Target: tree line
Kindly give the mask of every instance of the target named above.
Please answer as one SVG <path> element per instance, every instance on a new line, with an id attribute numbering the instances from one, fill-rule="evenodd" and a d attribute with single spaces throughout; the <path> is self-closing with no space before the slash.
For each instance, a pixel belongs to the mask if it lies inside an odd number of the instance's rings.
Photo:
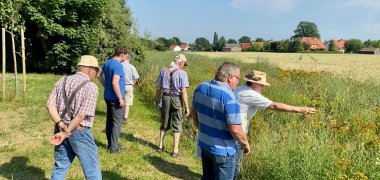
<path id="1" fill-rule="evenodd" d="M 251 51 L 258 52 L 262 51 L 267 52 L 301 52 L 308 51 L 311 45 L 305 42 L 300 42 L 300 38 L 305 37 L 315 37 L 319 39 L 321 37 L 316 24 L 312 22 L 305 21 L 301 21 L 293 32 L 294 32 L 294 35 L 288 39 L 280 40 L 272 41 L 274 40 L 265 40 L 262 38 L 257 38 L 253 40 L 248 36 L 242 36 L 239 40 L 231 39 L 226 40 L 224 36 L 219 37 L 216 31 L 214 34 L 214 37 L 212 43 L 205 37 L 199 37 L 195 39 L 194 43 L 190 43 L 189 45 L 192 50 L 199 51 L 222 51 L 226 44 L 249 43 L 253 44 L 248 48 L 242 50 L 245 51 Z M 164 37 L 160 37 L 155 40 L 150 39 L 150 36 L 146 36 L 142 38 L 145 44 L 148 49 L 153 49 L 161 51 L 166 51 L 172 45 L 179 45 L 183 42 L 177 37 L 167 39 Z M 361 48 L 367 47 L 380 48 L 380 40 L 371 40 L 363 41 L 359 39 L 349 39 L 345 41 L 345 46 L 346 52 L 350 53 L 354 53 L 358 52 Z M 324 42 L 324 44 L 329 44 L 328 51 L 335 52 L 336 46 L 333 40 L 329 40 Z M 263 42 L 263 46 L 257 44 L 251 42 Z"/>
<path id="2" fill-rule="evenodd" d="M 89 54 L 94 55 L 103 61 L 112 54 L 114 48 L 120 46 L 127 46 L 136 61 L 141 61 L 144 57 L 144 51 L 145 47 L 141 39 L 138 34 L 138 30 L 135 25 L 130 10 L 126 5 L 124 0 L 68 0 L 52 1 L 30 0 L 2 0 L 0 3 L 0 28 L 5 28 L 9 32 L 13 31 L 17 34 L 21 29 L 25 29 L 25 37 L 27 53 L 27 62 L 28 72 L 38 72 L 69 73 L 75 71 L 75 66 L 80 56 L 84 54 Z M 8 34 L 6 38 L 7 53 L 8 55 L 11 38 Z M 20 37 L 16 35 L 15 41 L 20 43 Z M 11 70 L 11 64 L 7 63 L 7 70 Z M 12 57 L 7 57 L 7 61 Z"/>

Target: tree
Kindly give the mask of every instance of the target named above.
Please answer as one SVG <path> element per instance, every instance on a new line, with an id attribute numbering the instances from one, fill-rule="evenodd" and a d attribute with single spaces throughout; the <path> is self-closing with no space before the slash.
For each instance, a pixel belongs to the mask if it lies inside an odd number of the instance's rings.
<path id="1" fill-rule="evenodd" d="M 212 46 L 212 50 L 214 51 L 218 51 L 220 48 L 219 42 L 218 35 L 215 31 L 214 33 L 214 37 Z"/>
<path id="2" fill-rule="evenodd" d="M 256 38 L 255 42 L 264 42 L 266 41 L 262 38 Z"/>
<path id="3" fill-rule="evenodd" d="M 195 46 L 198 51 L 209 51 L 211 49 L 211 45 L 209 41 L 205 38 L 204 37 L 200 37 L 196 39 L 195 42 Z"/>
<path id="4" fill-rule="evenodd" d="M 89 1 L 77 0 L 42 1 L 43 0 L 10 0 L 12 2 L 20 2 L 19 10 L 15 11 L 25 23 L 26 31 L 25 31 L 28 66 L 30 71 L 41 72 L 70 73 L 76 69 L 75 67 L 80 56 L 84 54 L 91 54 L 97 56 L 100 62 L 104 60 L 113 53 L 113 49 L 118 46 L 127 46 L 131 54 L 133 54 L 135 60 L 139 61 L 143 59 L 145 46 L 143 41 L 138 35 L 138 30 L 132 19 L 131 12 L 125 4 L 125 0 L 93 0 Z M 0 20 L 3 14 L 10 14 L 3 11 L 9 0 L 0 1 Z M 1 19 L 1 26 L 5 26 Z"/>
<path id="5" fill-rule="evenodd" d="M 177 43 L 176 39 L 173 38 L 168 40 L 169 42 L 169 46 L 173 45 L 177 45 Z"/>
<path id="6" fill-rule="evenodd" d="M 5 28 L 6 30 L 10 35 L 12 51 L 13 62 L 14 64 L 15 90 L 15 94 L 16 100 L 18 97 L 18 77 L 17 66 L 16 45 L 16 37 L 15 33 L 19 32 L 24 28 L 24 24 L 23 19 L 20 15 L 19 12 L 22 6 L 23 1 L 21 0 L 7 0 L 0 2 L 0 13 L 1 11 L 0 18 L 0 27 Z M 3 98 L 5 94 L 3 91 Z M 25 78 L 24 81 L 25 83 Z"/>
<path id="7" fill-rule="evenodd" d="M 182 41 L 177 37 L 173 37 L 171 38 L 175 40 L 177 45 L 181 45 L 182 43 Z M 174 45 L 173 43 L 172 45 Z"/>
<path id="8" fill-rule="evenodd" d="M 368 40 L 364 42 L 364 46 L 367 47 L 380 48 L 380 40 L 372 40 L 372 41 L 368 39 Z"/>
<path id="9" fill-rule="evenodd" d="M 334 42 L 334 40 L 330 40 L 328 44 L 329 44 L 328 50 L 331 51 L 336 51 L 336 47 L 337 48 Z"/>
<path id="10" fill-rule="evenodd" d="M 357 52 L 364 47 L 364 45 L 361 40 L 357 39 L 349 39 L 351 40 L 347 40 L 345 43 L 345 47 L 347 52 L 355 53 Z"/>
<path id="11" fill-rule="evenodd" d="M 253 44 L 255 45 L 251 45 L 247 50 L 247 51 L 254 52 L 259 52 L 263 50 L 263 47 L 259 46 L 261 45 Z"/>
<path id="12" fill-rule="evenodd" d="M 220 48 L 219 51 L 222 51 L 223 50 L 223 46 L 224 48 L 226 44 L 226 38 L 225 40 L 224 36 L 222 36 L 219 41 Z"/>
<path id="13" fill-rule="evenodd" d="M 251 43 L 251 38 L 247 36 L 243 36 L 239 39 L 239 43 Z"/>
<path id="14" fill-rule="evenodd" d="M 228 38 L 227 43 L 232 44 L 237 44 L 238 42 L 234 39 L 229 39 Z"/>
<path id="15" fill-rule="evenodd" d="M 365 41 L 363 42 L 365 43 L 363 43 L 365 47 L 368 47 L 366 48 L 371 47 L 371 43 L 373 42 L 369 39 Z"/>
<path id="16" fill-rule="evenodd" d="M 315 37 L 320 38 L 320 35 L 318 31 L 317 25 L 312 22 L 302 21 L 300 21 L 297 27 L 294 31 L 294 36 L 292 36 L 292 39 L 296 39 L 304 37 Z"/>

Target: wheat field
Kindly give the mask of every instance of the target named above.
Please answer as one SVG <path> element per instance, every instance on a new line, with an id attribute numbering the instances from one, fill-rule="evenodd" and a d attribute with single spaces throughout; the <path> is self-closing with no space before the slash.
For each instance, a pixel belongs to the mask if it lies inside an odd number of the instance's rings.
<path id="1" fill-rule="evenodd" d="M 318 71 L 326 71 L 338 75 L 342 75 L 349 78 L 362 81 L 373 80 L 380 80 L 380 55 L 348 54 L 331 54 L 309 53 L 281 53 L 259 52 L 195 52 L 195 54 L 207 56 L 213 58 L 230 58 L 241 61 L 245 63 L 253 63 L 261 59 L 266 59 L 274 65 L 287 70 L 293 70 Z"/>

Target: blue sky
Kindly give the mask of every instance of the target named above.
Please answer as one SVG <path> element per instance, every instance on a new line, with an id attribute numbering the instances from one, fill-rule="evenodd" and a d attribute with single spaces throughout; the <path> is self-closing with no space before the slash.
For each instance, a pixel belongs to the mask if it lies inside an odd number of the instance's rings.
<path id="1" fill-rule="evenodd" d="M 127 4 L 131 9 L 141 35 L 146 31 L 151 33 L 151 38 L 155 39 L 159 37 L 171 38 L 172 37 L 179 37 L 182 42 L 193 43 L 197 37 L 205 37 L 212 43 L 214 31 L 218 33 L 219 37 L 223 36 L 227 39 L 232 38 L 236 40 L 245 35 L 253 39 L 259 38 L 278 40 L 290 38 L 300 21 L 310 21 L 317 25 L 322 40 L 339 39 L 348 39 L 355 38 L 363 40 L 371 39 L 372 40 L 380 40 L 380 0 L 126 0 Z"/>

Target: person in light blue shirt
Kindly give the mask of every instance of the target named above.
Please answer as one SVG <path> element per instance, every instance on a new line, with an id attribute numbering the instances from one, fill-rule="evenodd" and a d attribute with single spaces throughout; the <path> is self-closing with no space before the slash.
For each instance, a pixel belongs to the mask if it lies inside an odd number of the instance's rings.
<path id="1" fill-rule="evenodd" d="M 232 179 L 234 176 L 236 160 L 237 145 L 236 141 L 240 143 L 246 154 L 250 153 L 250 147 L 245 134 L 241 125 L 242 121 L 241 118 L 239 105 L 235 98 L 233 91 L 239 82 L 240 76 L 240 70 L 237 65 L 229 62 L 224 62 L 219 68 L 214 79 L 209 82 L 202 82 L 196 89 L 193 96 L 192 115 L 194 124 L 199 130 L 198 144 L 201 149 L 201 153 L 203 173 L 202 179 Z"/>
<path id="2" fill-rule="evenodd" d="M 123 70 L 125 74 L 125 98 L 125 106 L 124 119 L 124 123 L 127 123 L 128 121 L 130 106 L 133 105 L 133 97 L 134 85 L 139 77 L 139 75 L 136 69 L 131 63 L 131 56 L 129 53 L 125 61 L 123 63 L 122 61 Z"/>
<path id="3" fill-rule="evenodd" d="M 171 129 L 172 125 L 174 133 L 173 140 L 173 148 L 172 157 L 177 157 L 180 155 L 178 145 L 179 147 L 180 135 L 182 132 L 182 120 L 183 114 L 182 110 L 184 105 L 184 113 L 187 117 L 190 113 L 187 96 L 187 88 L 189 87 L 189 83 L 187 73 L 183 70 L 186 65 L 187 67 L 187 59 L 185 55 L 179 53 L 174 59 L 170 66 L 170 67 L 162 69 L 156 81 L 157 86 L 156 93 L 156 103 L 161 105 L 161 115 L 160 138 L 158 152 L 163 152 L 164 148 L 163 141 L 164 143 L 165 132 Z"/>

